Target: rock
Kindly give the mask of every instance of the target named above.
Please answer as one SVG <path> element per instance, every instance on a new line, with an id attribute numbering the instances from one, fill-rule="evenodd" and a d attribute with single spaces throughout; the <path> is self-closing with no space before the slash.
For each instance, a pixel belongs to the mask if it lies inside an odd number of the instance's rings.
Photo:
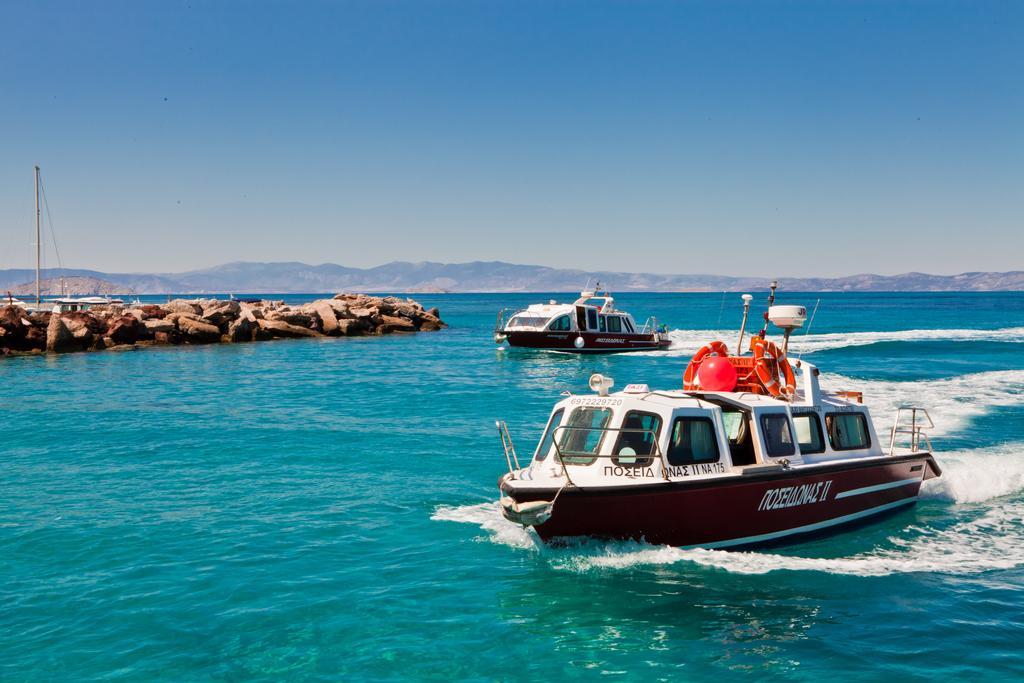
<path id="1" fill-rule="evenodd" d="M 6 348 L 14 350 L 27 350 L 26 337 L 31 324 L 24 316 L 25 312 L 19 307 L 11 305 L 0 309 L 0 342 Z"/>
<path id="2" fill-rule="evenodd" d="M 286 337 L 348 336 L 436 330 L 446 327 L 435 307 L 426 312 L 422 305 L 410 299 L 391 297 L 376 297 L 363 294 L 338 294 L 333 299 L 319 300 L 298 306 L 287 306 L 281 301 L 242 302 L 209 299 L 172 301 L 160 306 L 148 304 L 127 308 L 115 305 L 59 314 L 44 311 L 30 314 L 18 307 L 0 305 L 0 355 L 84 349 L 91 347 L 98 349 L 157 344 L 235 342 Z"/>
<path id="3" fill-rule="evenodd" d="M 225 301 L 211 300 L 204 303 L 202 307 L 202 318 L 219 328 L 226 329 L 227 325 L 239 315 L 241 310 L 240 304 L 236 301 L 230 300 Z"/>
<path id="4" fill-rule="evenodd" d="M 24 343 L 28 350 L 45 350 L 46 346 L 47 326 L 30 325 L 26 329 Z"/>
<path id="5" fill-rule="evenodd" d="M 143 314 L 143 320 L 154 319 L 154 318 L 163 319 L 170 312 L 155 305 L 144 305 L 139 308 Z"/>
<path id="6" fill-rule="evenodd" d="M 162 307 L 170 313 L 183 313 L 191 315 L 202 315 L 202 307 L 196 303 L 184 300 L 178 299 L 169 302 Z"/>
<path id="7" fill-rule="evenodd" d="M 301 327 L 309 329 L 313 322 L 313 317 L 303 312 L 285 308 L 267 313 L 266 318 L 270 320 L 285 322 L 290 325 Z"/>
<path id="8" fill-rule="evenodd" d="M 446 326 L 440 319 L 432 315 L 424 314 L 420 320 L 420 324 L 419 329 L 422 331 L 436 331 L 441 329 Z"/>
<path id="9" fill-rule="evenodd" d="M 325 301 L 317 301 L 311 305 L 321 320 L 321 328 L 324 333 L 330 335 L 338 335 L 338 320 L 332 307 Z"/>
<path id="10" fill-rule="evenodd" d="M 349 318 L 338 320 L 338 333 L 343 336 L 358 336 L 364 334 L 367 329 L 367 325 L 364 321 L 356 319 Z"/>
<path id="11" fill-rule="evenodd" d="M 144 326 L 149 333 L 155 335 L 158 333 L 168 333 L 176 330 L 175 322 L 157 318 L 151 318 L 143 321 Z"/>
<path id="12" fill-rule="evenodd" d="M 317 337 L 322 335 L 318 332 L 311 329 L 290 324 L 283 320 L 275 319 L 265 319 L 259 321 L 259 327 L 269 332 L 276 337 L 286 337 L 290 338 L 305 337 Z"/>
<path id="13" fill-rule="evenodd" d="M 381 321 L 376 330 L 377 334 L 386 334 L 396 332 L 415 332 L 416 328 L 413 322 L 405 318 L 386 315 L 380 315 Z"/>
<path id="14" fill-rule="evenodd" d="M 226 335 L 229 341 L 234 342 L 238 342 L 249 341 L 253 339 L 253 332 L 256 325 L 255 319 L 251 320 L 245 316 L 240 316 L 228 324 Z"/>
<path id="15" fill-rule="evenodd" d="M 64 325 L 82 348 L 86 348 L 92 345 L 96 334 L 104 331 L 104 326 L 100 321 L 89 315 L 81 312 L 71 312 L 61 316 Z"/>
<path id="16" fill-rule="evenodd" d="M 74 337 L 61 318 L 57 315 L 52 315 L 49 322 L 46 333 L 46 350 L 49 352 L 62 352 L 71 350 L 73 346 L 76 346 Z"/>
<path id="17" fill-rule="evenodd" d="M 349 310 L 349 306 L 347 302 L 336 299 L 331 299 L 329 300 L 323 300 L 315 303 L 323 303 L 330 307 L 334 313 L 336 318 L 340 319 L 343 318 L 349 318 L 353 317 Z"/>
<path id="18" fill-rule="evenodd" d="M 372 319 L 378 317 L 380 312 L 379 308 L 375 306 L 371 307 L 350 307 L 349 311 L 354 317 L 362 319 Z"/>
<path id="19" fill-rule="evenodd" d="M 172 329 L 168 331 L 158 331 L 154 333 L 154 341 L 158 344 L 180 344 L 182 340 L 180 332 L 172 326 Z"/>
<path id="20" fill-rule="evenodd" d="M 218 327 L 207 322 L 202 321 L 197 318 L 186 315 L 180 315 L 176 320 L 177 326 L 182 335 L 185 340 L 194 343 L 210 343 L 219 341 L 221 333 Z"/>
<path id="21" fill-rule="evenodd" d="M 426 311 L 426 314 L 439 320 L 440 318 L 440 310 L 436 307 L 432 307 Z"/>
<path id="22" fill-rule="evenodd" d="M 256 308 L 249 304 L 240 304 L 240 316 L 244 317 L 251 322 L 255 323 L 257 319 L 262 319 L 264 316 L 264 311 L 260 308 Z"/>
<path id="23" fill-rule="evenodd" d="M 111 321 L 106 334 L 116 344 L 134 344 L 139 338 L 145 334 L 146 328 L 140 320 L 133 316 L 125 314 Z"/>

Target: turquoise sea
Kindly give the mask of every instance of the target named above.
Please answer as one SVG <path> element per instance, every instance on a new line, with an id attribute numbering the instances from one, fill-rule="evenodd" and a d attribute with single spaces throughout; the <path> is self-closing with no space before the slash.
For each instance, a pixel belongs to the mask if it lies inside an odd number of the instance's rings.
<path id="1" fill-rule="evenodd" d="M 1009 680 L 1024 676 L 1024 294 L 802 294 L 782 292 L 780 303 L 820 304 L 810 334 L 795 340 L 792 351 L 821 366 L 825 386 L 862 390 L 882 431 L 887 429 L 899 403 L 924 404 L 937 422 L 932 438 L 946 476 L 928 486 L 918 507 L 857 531 L 771 551 L 736 553 L 595 542 L 560 549 L 541 548 L 531 534 L 500 519 L 495 482 L 505 467 L 493 421 L 506 419 L 521 454 L 529 453 L 560 391 L 583 392 L 591 372 L 665 388 L 678 388 L 686 359 L 701 344 L 720 335 L 731 343 L 740 317 L 739 294 L 623 294 L 617 303 L 641 320 L 653 314 L 673 328 L 674 348 L 663 353 L 597 357 L 496 350 L 489 334 L 498 308 L 549 299 L 549 295 L 417 295 L 425 306 L 439 306 L 450 330 L 417 336 L 316 340 L 0 359 L 0 679 L 7 681 L 85 680 L 510 680 Z"/>

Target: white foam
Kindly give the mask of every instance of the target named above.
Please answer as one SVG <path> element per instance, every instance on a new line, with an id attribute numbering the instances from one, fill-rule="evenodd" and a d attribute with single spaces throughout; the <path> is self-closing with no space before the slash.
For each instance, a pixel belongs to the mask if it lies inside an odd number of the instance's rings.
<path id="1" fill-rule="evenodd" d="M 952 433 L 961 428 L 971 419 L 988 411 L 989 407 L 1017 405 L 1024 403 L 1024 369 L 975 373 L 937 380 L 897 381 L 855 379 L 832 373 L 821 373 L 821 385 L 826 390 L 855 390 L 863 392 L 865 402 L 872 410 L 872 415 L 880 437 L 884 438 L 895 417 L 897 406 L 912 405 L 927 408 L 936 426 L 928 433 L 932 436 Z"/>
<path id="2" fill-rule="evenodd" d="M 991 330 L 969 329 L 918 329 L 895 331 L 807 334 L 796 333 L 790 341 L 789 355 L 810 354 L 819 351 L 897 341 L 908 342 L 937 340 L 956 341 L 993 341 L 1015 343 L 1024 343 L 1024 326 Z M 702 346 L 712 340 L 719 339 L 726 341 L 733 352 L 738 330 L 687 330 L 677 329 L 669 332 L 671 346 L 663 351 L 641 352 L 645 355 L 690 356 Z"/>
<path id="3" fill-rule="evenodd" d="M 889 539 L 892 546 L 847 557 L 821 558 L 784 555 L 773 553 L 696 549 L 686 550 L 664 546 L 653 547 L 636 544 L 610 544 L 599 554 L 574 554 L 551 563 L 557 568 L 583 572 L 599 569 L 628 569 L 640 566 L 669 565 L 686 562 L 740 574 L 763 574 L 775 571 L 812 571 L 843 575 L 874 576 L 918 572 L 962 575 L 1024 566 L 1024 504 L 1017 503 L 992 508 L 979 517 L 942 529 L 910 527 L 903 531 L 913 537 L 895 536 Z"/>
<path id="4" fill-rule="evenodd" d="M 457 506 L 439 506 L 431 516 L 433 520 L 473 524 L 488 532 L 490 541 L 515 548 L 540 549 L 541 543 L 535 533 L 504 518 L 497 502 L 488 502 L 473 505 Z"/>
<path id="5" fill-rule="evenodd" d="M 979 503 L 1024 491 L 1024 443 L 1017 442 L 982 449 L 964 450 L 939 454 L 936 458 L 942 470 L 942 476 L 924 483 L 921 494 L 922 498 L 932 498 L 946 500 L 960 504 Z"/>

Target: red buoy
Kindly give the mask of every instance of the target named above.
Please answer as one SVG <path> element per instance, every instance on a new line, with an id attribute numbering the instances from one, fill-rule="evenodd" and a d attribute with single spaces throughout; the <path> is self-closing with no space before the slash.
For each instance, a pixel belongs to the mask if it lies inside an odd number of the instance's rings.
<path id="1" fill-rule="evenodd" d="M 700 389 L 704 391 L 715 391 L 728 392 L 735 388 L 738 378 L 736 370 L 725 357 L 711 356 L 704 359 L 697 372 Z"/>

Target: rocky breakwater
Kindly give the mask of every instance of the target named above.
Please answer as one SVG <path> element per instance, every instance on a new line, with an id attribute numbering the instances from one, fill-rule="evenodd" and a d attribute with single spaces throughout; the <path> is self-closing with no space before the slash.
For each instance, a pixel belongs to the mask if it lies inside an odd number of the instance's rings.
<path id="1" fill-rule="evenodd" d="M 200 344 L 260 341 L 281 338 L 376 335 L 438 330 L 445 327 L 436 308 L 428 310 L 414 300 L 356 294 L 339 294 L 333 298 L 292 306 L 276 301 L 242 302 L 234 300 L 174 300 L 165 304 L 132 306 L 110 305 L 74 312 L 28 312 L 17 306 L 0 307 L 0 355 L 52 352 L 56 353 L 167 344 Z"/>

